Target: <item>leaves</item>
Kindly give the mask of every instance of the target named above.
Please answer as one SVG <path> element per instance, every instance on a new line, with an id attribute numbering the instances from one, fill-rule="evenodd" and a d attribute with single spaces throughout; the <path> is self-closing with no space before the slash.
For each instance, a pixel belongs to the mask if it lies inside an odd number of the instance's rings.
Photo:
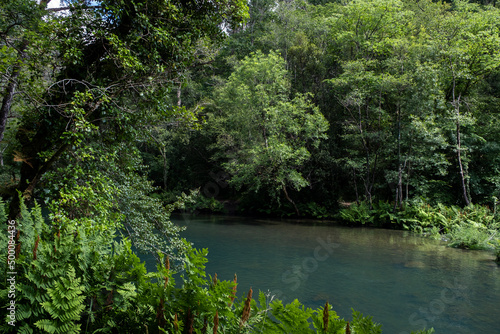
<path id="1" fill-rule="evenodd" d="M 54 288 L 50 288 L 46 291 L 52 300 L 41 303 L 41 305 L 50 315 L 53 320 L 40 320 L 35 323 L 35 326 L 49 333 L 79 333 L 81 324 L 75 324 L 80 318 L 84 308 L 83 301 L 86 297 L 80 294 L 85 290 L 79 285 L 80 279 L 76 277 L 75 269 L 70 267 L 66 277 L 61 277 L 59 281 L 55 283 Z"/>
<path id="2" fill-rule="evenodd" d="M 284 188 L 285 196 L 287 186 L 298 191 L 309 184 L 300 171 L 303 165 L 310 157 L 309 147 L 318 147 L 321 140 L 326 138 L 325 133 L 328 127 L 328 123 L 311 102 L 311 96 L 298 94 L 292 99 L 288 98 L 290 84 L 284 64 L 276 53 L 271 52 L 268 56 L 258 53 L 244 59 L 237 67 L 225 86 L 219 88 L 217 102 L 221 111 L 212 118 L 213 125 L 219 124 L 223 127 L 217 129 L 219 150 L 226 161 L 223 165 L 232 176 L 231 181 L 237 188 L 245 187 L 250 191 L 268 191 L 273 198 L 279 200 L 279 194 Z"/>

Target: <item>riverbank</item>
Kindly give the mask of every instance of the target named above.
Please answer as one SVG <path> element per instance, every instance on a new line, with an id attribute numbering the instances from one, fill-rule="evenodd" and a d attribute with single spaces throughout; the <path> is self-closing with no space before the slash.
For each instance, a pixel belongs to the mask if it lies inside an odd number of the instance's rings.
<path id="1" fill-rule="evenodd" d="M 444 240 L 451 247 L 465 249 L 493 251 L 496 256 L 496 261 L 500 266 L 500 216 L 495 207 L 492 211 L 489 207 L 482 205 L 470 205 L 463 208 L 456 206 L 449 206 L 439 203 L 433 205 L 420 201 L 406 202 L 399 207 L 395 207 L 393 203 L 381 201 L 370 203 L 363 201 L 357 203 L 340 203 L 340 208 L 334 212 L 316 204 L 301 208 L 305 216 L 301 217 L 292 216 L 277 212 L 251 212 L 251 216 L 259 219 L 274 218 L 280 218 L 292 222 L 304 224 L 328 224 L 337 223 L 349 226 L 366 226 L 380 228 L 406 230 L 417 233 L 428 238 Z M 229 213 L 234 214 L 238 212 L 237 203 L 228 201 L 219 202 L 213 198 L 204 199 L 204 196 L 197 195 L 192 203 L 183 208 L 183 212 L 212 214 Z M 249 212 L 244 211 L 242 216 L 247 217 Z"/>
<path id="2" fill-rule="evenodd" d="M 449 246 L 464 249 L 493 251 L 496 255 L 496 261 L 500 263 L 500 217 L 496 211 L 480 205 L 472 205 L 462 208 L 455 206 L 446 206 L 439 203 L 434 206 L 421 202 L 413 202 L 395 210 L 392 204 L 385 202 L 374 203 L 370 205 L 364 201 L 358 204 L 354 203 L 341 209 L 337 216 L 341 222 L 352 226 L 361 225 L 409 230 L 434 239 L 441 239 L 447 241 Z"/>

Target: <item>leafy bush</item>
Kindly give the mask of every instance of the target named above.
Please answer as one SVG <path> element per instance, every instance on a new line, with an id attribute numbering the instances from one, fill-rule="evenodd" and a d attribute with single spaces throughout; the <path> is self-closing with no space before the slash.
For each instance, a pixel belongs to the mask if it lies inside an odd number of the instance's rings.
<path id="1" fill-rule="evenodd" d="M 400 210 L 395 210 L 392 204 L 380 201 L 369 206 L 366 201 L 359 204 L 352 204 L 348 207 L 341 209 L 338 216 L 342 221 L 351 225 L 363 225 L 367 224 L 375 226 L 403 228 L 437 239 L 445 235 L 450 241 L 449 246 L 470 249 L 493 249 L 500 236 L 500 222 L 497 215 L 486 206 L 476 205 L 470 205 L 464 208 L 460 208 L 456 206 L 445 206 L 439 202 L 435 207 L 420 201 L 407 202 Z"/>
<path id="2" fill-rule="evenodd" d="M 188 194 L 175 192 L 163 192 L 159 194 L 155 194 L 154 196 L 162 201 L 166 204 L 176 206 L 175 209 L 179 209 L 188 212 L 204 211 L 208 211 L 212 213 L 220 213 L 224 212 L 224 205 L 219 201 L 213 197 L 207 197 L 200 193 L 199 189 L 193 190 Z M 176 203 L 183 203 L 180 205 L 176 205 Z"/>
<path id="3" fill-rule="evenodd" d="M 298 204 L 301 214 L 319 219 L 322 219 L 329 218 L 332 216 L 329 210 L 325 207 L 315 202 L 309 202 L 305 204 Z"/>
<path id="4" fill-rule="evenodd" d="M 367 202 L 363 201 L 358 204 L 354 202 L 345 208 L 340 210 L 338 217 L 343 221 L 351 225 L 357 225 L 362 224 L 362 225 L 374 223 L 373 222 L 375 219 L 374 211 L 372 210 Z"/>
<path id="5" fill-rule="evenodd" d="M 488 229 L 483 225 L 473 222 L 468 223 L 464 223 L 458 224 L 453 227 L 451 231 L 448 235 L 450 239 L 450 246 L 455 247 L 469 249 L 481 249 L 485 250 L 494 248 L 494 241 L 498 231 Z"/>

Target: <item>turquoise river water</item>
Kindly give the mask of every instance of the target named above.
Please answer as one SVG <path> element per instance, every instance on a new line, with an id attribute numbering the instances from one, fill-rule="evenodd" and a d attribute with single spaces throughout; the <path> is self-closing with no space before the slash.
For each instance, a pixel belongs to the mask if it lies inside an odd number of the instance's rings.
<path id="1" fill-rule="evenodd" d="M 199 248 L 209 248 L 207 274 L 217 273 L 219 279 L 231 280 L 236 272 L 238 276 L 238 296 L 243 297 L 251 286 L 254 290 L 267 292 L 289 302 L 296 298 L 308 307 L 318 308 L 328 301 L 340 316 L 349 319 L 351 315 L 351 308 L 373 317 L 374 321 L 382 324 L 383 333 L 394 334 L 408 333 L 412 330 L 434 327 L 437 334 L 484 333 L 500 333 L 500 267 L 493 262 L 494 254 L 484 251 L 469 251 L 450 248 L 442 241 L 426 239 L 408 232 L 367 228 L 357 228 L 285 221 L 222 216 L 173 216 L 173 222 L 188 228 L 181 234 Z"/>

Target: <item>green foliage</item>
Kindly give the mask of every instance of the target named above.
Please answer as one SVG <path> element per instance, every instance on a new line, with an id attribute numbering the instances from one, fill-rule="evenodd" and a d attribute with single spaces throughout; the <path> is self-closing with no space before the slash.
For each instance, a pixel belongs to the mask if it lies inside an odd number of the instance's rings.
<path id="1" fill-rule="evenodd" d="M 434 329 L 433 328 L 426 330 L 422 330 L 415 332 L 412 331 L 411 334 L 431 334 L 435 333 Z"/>
<path id="2" fill-rule="evenodd" d="M 363 201 L 358 204 L 356 203 L 351 203 L 347 208 L 341 209 L 339 213 L 339 218 L 343 219 L 341 220 L 350 224 L 364 224 L 368 223 L 369 224 L 373 222 L 374 218 L 372 214 L 373 211 L 370 209 L 369 204 Z"/>
<path id="3" fill-rule="evenodd" d="M 194 212 L 207 211 L 213 213 L 220 213 L 224 212 L 224 205 L 219 201 L 212 196 L 208 197 L 202 194 L 201 194 L 199 190 L 195 190 L 188 195 L 181 195 L 183 205 L 179 208 L 188 212 Z M 179 196 L 176 196 L 176 201 L 180 201 Z"/>
<path id="4" fill-rule="evenodd" d="M 273 321 L 266 321 L 263 325 L 264 333 L 274 333 L 278 332 L 289 333 L 315 333 L 310 327 L 308 319 L 312 317 L 314 312 L 311 308 L 306 308 L 297 300 L 292 301 L 290 304 L 284 305 L 280 300 L 274 300 L 270 305 L 270 314 L 277 320 Z"/>
<path id="5" fill-rule="evenodd" d="M 210 172 L 226 170 L 233 182 L 218 194 L 220 200 L 237 201 L 245 212 L 291 216 L 295 208 L 304 215 L 324 217 L 336 209 L 339 198 L 348 202 L 368 201 L 373 209 L 380 199 L 383 203 L 395 201 L 398 209 L 406 202 L 421 199 L 427 203 L 442 203 L 446 206 L 464 204 L 463 187 L 473 203 L 492 206 L 492 196 L 498 196 L 499 109 L 498 17 L 499 9 L 458 2 L 454 5 L 429 1 L 370 0 L 311 4 L 303 1 L 249 2 L 250 17 L 244 27 L 228 31 L 229 37 L 209 68 L 188 69 L 165 95 L 165 106 L 181 102 L 189 111 L 205 105 L 199 117 L 207 116 L 207 121 L 198 132 L 183 132 L 183 140 L 176 141 L 174 120 L 161 125 L 164 138 L 170 138 L 164 152 L 160 144 L 152 154 L 151 147 L 141 147 L 153 168 L 150 175 L 156 184 L 178 193 L 186 189 L 202 188 L 212 180 Z M 291 116 L 291 122 L 279 120 L 282 111 L 291 112 L 298 96 L 320 112 L 330 125 L 315 148 L 314 135 L 305 130 L 300 134 L 311 139 L 303 145 L 298 136 L 286 130 L 302 122 Z M 392 220 L 405 220 L 410 226 L 412 217 L 400 217 L 392 213 L 383 225 L 394 226 Z M 283 179 L 290 200 L 284 204 Z M 327 210 L 310 208 L 311 201 Z M 460 133 L 460 148 L 458 148 L 457 125 Z M 274 131 L 284 135 L 272 139 Z M 446 230 L 445 222 L 438 229 Z"/>
<path id="6" fill-rule="evenodd" d="M 84 306 L 83 302 L 86 297 L 81 295 L 84 289 L 80 284 L 81 279 L 76 277 L 75 269 L 71 266 L 66 276 L 59 277 L 53 288 L 46 289 L 50 300 L 40 303 L 44 310 L 50 314 L 51 320 L 40 320 L 35 323 L 36 327 L 48 333 L 79 333 L 82 325 L 74 323 L 80 319 Z"/>
<path id="7" fill-rule="evenodd" d="M 455 247 L 469 249 L 494 249 L 494 242 L 497 238 L 498 240 L 499 230 L 492 230 L 481 224 L 473 222 L 465 222 L 453 227 L 448 235 L 450 239 L 450 246 Z"/>
<path id="8" fill-rule="evenodd" d="M 156 255 L 160 251 L 173 257 L 182 258 L 183 246 L 178 237 L 181 228 L 173 224 L 169 219 L 171 212 L 180 206 L 180 200 L 168 207 L 157 198 L 151 196 L 156 190 L 145 176 L 139 174 L 144 170 L 140 156 L 137 151 L 118 143 L 100 142 L 95 143 L 85 141 L 76 147 L 72 155 L 63 156 L 55 166 L 53 171 L 46 174 L 47 178 L 43 185 L 42 195 L 49 208 L 51 219 L 56 228 L 82 228 L 90 240 L 97 235 L 107 235 L 119 231 L 129 238 L 135 248 L 143 252 L 150 252 Z M 107 150 L 100 151 L 98 143 Z"/>
<path id="9" fill-rule="evenodd" d="M 258 52 L 240 62 L 226 84 L 218 90 L 215 103 L 220 111 L 212 117 L 212 126 L 216 131 L 218 139 L 217 147 L 219 156 L 224 159 L 223 166 L 232 177 L 230 181 L 235 187 L 257 192 L 262 190 L 270 194 L 272 198 L 279 201 L 282 191 L 289 201 L 293 203 L 288 194 L 287 189 L 300 190 L 309 184 L 300 171 L 305 162 L 310 158 L 310 148 L 318 147 L 320 140 L 326 138 L 324 133 L 328 127 L 327 122 L 318 110 L 311 102 L 311 95 L 297 95 L 293 99 L 289 98 L 290 81 L 283 60 L 273 51 L 268 56 Z"/>
<path id="10" fill-rule="evenodd" d="M 109 324 L 100 322 L 99 318 L 106 316 L 116 322 L 127 318 L 124 314 L 136 314 L 135 306 L 129 297 L 136 293 L 136 287 L 144 283 L 145 268 L 131 249 L 131 243 L 125 239 L 120 242 L 112 242 L 115 236 L 114 232 L 100 230 L 92 234 L 88 239 L 84 227 L 53 228 L 42 219 L 38 205 L 29 212 L 23 204 L 22 212 L 23 218 L 19 220 L 18 227 L 21 232 L 21 253 L 16 262 L 16 290 L 16 325 L 24 332 L 37 332 L 37 328 L 50 333 L 76 333 L 85 328 L 100 326 L 109 327 Z M 2 290 L 2 303 L 7 302 L 6 290 Z M 13 329 L 3 323 L 3 330 L 8 331 Z M 5 261 L 1 273 L 6 274 Z M 117 291 L 114 299 L 108 299 L 113 295 L 113 291 Z M 105 308 L 112 303 L 114 308 Z M 112 309 L 116 312 L 103 312 Z"/>
<path id="11" fill-rule="evenodd" d="M 352 327 L 355 333 L 376 334 L 382 333 L 382 325 L 374 323 L 371 316 L 364 317 L 360 312 L 353 310 L 353 314 Z"/>
<path id="12" fill-rule="evenodd" d="M 328 208 L 319 204 L 315 202 L 307 202 L 309 203 L 299 205 L 300 211 L 301 212 L 305 215 L 320 219 L 323 219 L 330 218 L 333 216 Z"/>
<path id="13" fill-rule="evenodd" d="M 218 1 L 198 7 L 192 4 L 157 1 L 119 1 L 109 0 L 95 6 L 89 1 L 69 1 L 65 15 L 55 14 L 46 8 L 48 1 L 42 1 L 39 5 L 32 1 L 2 2 L 1 30 L 13 35 L 2 40 L 0 47 L 7 47 L 3 74 L 2 89 L 6 93 L 2 108 L 2 120 L 10 115 L 19 119 L 15 143 L 8 143 L 17 146 L 14 159 L 23 163 L 16 168 L 23 181 L 14 186 L 29 201 L 38 196 L 41 182 L 57 182 L 60 189 L 72 179 L 57 178 L 56 174 L 43 178 L 46 173 L 55 171 L 64 157 L 67 169 L 86 163 L 78 150 L 83 146 L 105 151 L 112 144 L 136 144 L 151 133 L 153 120 L 166 115 L 166 111 L 175 109 L 187 119 L 194 114 L 182 107 L 175 108 L 163 102 L 163 94 L 171 88 L 171 84 L 193 63 L 202 62 L 195 53 L 201 45 L 212 46 L 220 43 L 226 36 L 225 30 L 239 27 L 248 16 L 246 4 L 242 1 Z M 15 87 L 4 90 L 9 80 L 26 89 L 25 101 L 14 100 Z M 95 185 L 91 181 L 88 187 L 79 184 L 77 190 L 97 204 L 91 188 Z M 96 163 L 98 171 L 96 178 L 108 182 L 109 175 L 101 175 L 106 163 L 105 159 Z M 13 199 L 11 217 L 17 216 L 17 194 Z M 37 78 L 36 85 L 29 81 L 29 74 Z M 65 193 L 68 202 L 75 202 L 70 193 Z M 17 52 L 17 58 L 14 62 L 9 55 Z M 75 168 L 76 177 L 82 169 Z M 49 193 L 53 190 L 45 187 L 44 192 Z M 37 57 L 40 49 L 41 57 Z M 35 58 L 39 64 L 33 63 Z"/>
<path id="14" fill-rule="evenodd" d="M 440 203 L 433 207 L 422 202 L 409 202 L 400 210 L 394 210 L 394 206 L 389 203 L 379 202 L 370 208 L 367 202 L 362 202 L 358 205 L 354 203 L 340 211 L 338 218 L 351 225 L 367 224 L 378 226 L 392 227 L 408 229 L 432 237 L 449 239 L 449 246 L 470 249 L 494 249 L 499 240 L 500 222 L 494 213 L 484 206 L 476 205 L 471 205 L 462 209 L 455 206 L 448 207 Z"/>
<path id="15" fill-rule="evenodd" d="M 312 318 L 314 327 L 317 331 L 317 333 L 330 333 L 335 334 L 339 333 L 344 334 L 346 330 L 347 322 L 339 317 L 336 312 L 332 308 L 332 306 L 327 303 L 324 307 L 318 308 Z M 326 321 L 324 320 L 329 319 Z"/>
<path id="16" fill-rule="evenodd" d="M 258 312 L 265 312 L 269 314 L 253 327 L 260 333 L 321 333 L 342 334 L 346 333 L 347 325 L 351 329 L 353 333 L 363 333 L 367 334 L 382 333 L 381 325 L 373 322 L 372 317 L 365 317 L 360 313 L 356 311 L 352 310 L 352 320 L 349 322 L 344 319 L 340 318 L 328 303 L 323 307 L 313 310 L 305 307 L 297 300 L 285 305 L 279 300 L 273 300 L 268 304 L 266 298 L 262 292 L 259 297 L 261 308 Z M 267 308 L 262 309 L 263 305 Z"/>

